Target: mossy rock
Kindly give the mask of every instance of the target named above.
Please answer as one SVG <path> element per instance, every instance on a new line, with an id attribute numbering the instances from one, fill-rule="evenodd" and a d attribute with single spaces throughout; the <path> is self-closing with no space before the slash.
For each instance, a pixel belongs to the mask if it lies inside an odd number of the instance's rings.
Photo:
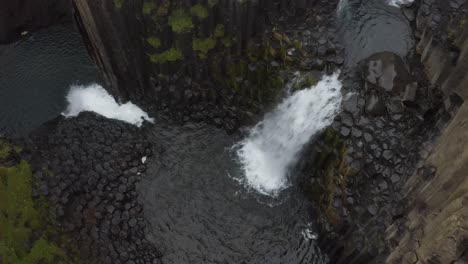
<path id="1" fill-rule="evenodd" d="M 123 4 L 123 0 L 114 0 L 114 6 L 117 7 L 115 8 L 119 10 L 121 9 Z"/>
<path id="2" fill-rule="evenodd" d="M 11 144 L 5 140 L 4 139 L 0 139 L 0 159 L 6 159 L 9 155 L 13 153 L 20 154 L 22 151 L 23 150 L 19 147 Z"/>
<path id="3" fill-rule="evenodd" d="M 178 61 L 183 59 L 183 54 L 181 50 L 177 48 L 172 48 L 170 49 L 165 51 L 161 53 L 152 54 L 148 55 L 150 59 L 151 62 L 160 64 L 168 62 L 173 62 Z"/>
<path id="4" fill-rule="evenodd" d="M 220 0 L 208 0 L 208 5 L 211 9 L 212 8 L 218 5 L 219 1 Z"/>
<path id="5" fill-rule="evenodd" d="M 33 179 L 32 172 L 29 165 L 26 161 L 21 161 L 16 166 L 10 167 L 0 167 L 0 262 L 5 263 L 36 264 L 34 263 L 69 263 L 63 250 L 48 239 L 50 234 L 46 231 L 49 224 L 45 205 L 32 197 L 32 189 Z"/>
<path id="6" fill-rule="evenodd" d="M 208 53 L 210 51 L 216 47 L 217 40 L 216 39 L 212 37 L 207 37 L 209 38 L 202 39 L 194 38 L 192 42 L 192 46 L 193 50 L 198 52 L 201 54 L 206 56 Z"/>
<path id="7" fill-rule="evenodd" d="M 194 27 L 194 26 L 191 15 L 184 9 L 180 8 L 171 12 L 171 13 L 168 19 L 168 22 L 173 32 L 178 33 L 189 33 Z"/>
<path id="8" fill-rule="evenodd" d="M 145 0 L 143 3 L 143 5 L 142 10 L 143 14 L 147 15 L 151 14 L 152 11 L 156 9 L 156 4 L 151 0 Z"/>
<path id="9" fill-rule="evenodd" d="M 217 24 L 214 31 L 214 37 L 217 38 L 223 38 L 225 34 L 225 26 L 222 24 Z"/>
<path id="10" fill-rule="evenodd" d="M 147 42 L 153 47 L 156 48 L 160 48 L 161 46 L 161 40 L 159 38 L 152 36 L 147 38 Z"/>
<path id="11" fill-rule="evenodd" d="M 200 20 L 204 20 L 204 19 L 208 18 L 209 14 L 209 12 L 207 8 L 203 5 L 201 4 L 197 4 L 193 6 L 192 6 L 190 10 L 191 14 L 196 17 L 200 19 Z"/>

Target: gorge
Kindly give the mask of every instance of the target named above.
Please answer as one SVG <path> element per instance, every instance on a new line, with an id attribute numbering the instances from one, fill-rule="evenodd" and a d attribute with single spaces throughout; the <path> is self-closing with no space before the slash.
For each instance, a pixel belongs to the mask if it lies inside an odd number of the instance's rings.
<path id="1" fill-rule="evenodd" d="M 467 116 L 466 51 L 468 30 L 465 26 L 468 4 L 465 0 L 366 1 L 360 0 L 189 1 L 135 0 L 74 0 L 67 3 L 53 0 L 47 10 L 59 16 L 56 8 L 69 11 L 63 21 L 74 20 L 76 28 L 66 24 L 17 35 L 19 31 L 34 30 L 48 25 L 34 22 L 23 27 L 22 21 L 4 22 L 0 32 L 0 56 L 0 263 L 341 263 L 468 263 L 468 194 Z M 11 219 L 17 191 L 14 179 L 26 177 L 26 195 L 41 216 L 41 224 L 26 218 L 23 225 Z M 29 6 L 25 0 L 22 7 L 0 4 L 16 16 Z M 30 230 L 31 234 L 22 238 L 17 230 Z M 42 245 L 42 255 L 34 252 Z M 17 216 L 29 216 L 20 210 Z"/>

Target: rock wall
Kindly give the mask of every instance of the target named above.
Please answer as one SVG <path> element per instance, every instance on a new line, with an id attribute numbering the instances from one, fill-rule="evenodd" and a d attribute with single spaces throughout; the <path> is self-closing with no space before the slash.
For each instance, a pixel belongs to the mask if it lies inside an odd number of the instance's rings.
<path id="1" fill-rule="evenodd" d="M 75 17 L 88 44 L 89 50 L 103 73 L 107 88 L 112 94 L 124 101 L 128 100 L 145 101 L 150 105 L 182 112 L 183 119 L 193 119 L 193 116 L 186 117 L 187 113 L 201 113 L 210 108 L 207 121 L 219 119 L 222 126 L 230 130 L 250 114 L 243 110 L 256 111 L 260 106 L 273 102 L 284 86 L 285 78 L 282 72 L 292 67 L 309 67 L 314 66 L 323 67 L 323 61 L 312 61 L 312 53 L 320 52 L 324 55 L 337 54 L 334 50 L 324 48 L 328 39 L 322 39 L 320 51 L 315 46 L 319 41 L 310 42 L 310 50 L 302 39 L 293 36 L 284 25 L 301 25 L 297 21 L 307 21 L 316 25 L 330 22 L 326 15 L 335 9 L 337 1 L 276 0 L 272 1 L 199 0 L 183 1 L 135 0 L 137 1 L 117 0 L 94 1 L 90 0 L 74 0 Z M 318 7 L 323 10 L 312 9 L 308 7 Z M 306 26 L 296 32 L 304 32 Z"/>
<path id="2" fill-rule="evenodd" d="M 409 178 L 403 189 L 404 197 L 404 213 L 386 230 L 386 239 L 392 251 L 385 263 L 457 263 L 468 263 L 468 180 L 467 176 L 468 168 L 468 101 L 468 86 L 466 74 L 468 67 L 468 29 L 465 25 L 467 17 L 467 0 L 454 0 L 446 2 L 423 0 L 421 4 L 416 21 L 416 33 L 420 38 L 417 48 L 429 79 L 432 84 L 443 92 L 445 116 L 439 121 L 439 127 L 444 128 L 428 159 L 420 163 L 415 174 Z"/>
<path id="3" fill-rule="evenodd" d="M 468 68 L 468 27 L 466 27 L 467 18 L 467 0 L 438 1 L 428 0 L 423 0 L 419 9 L 416 20 L 416 35 L 421 38 L 417 46 L 417 50 L 426 69 L 426 73 L 429 79 L 434 85 L 439 86 L 445 97 L 445 106 L 447 111 L 453 116 L 461 105 L 462 102 L 468 98 L 468 78 L 466 75 Z"/>
<path id="4" fill-rule="evenodd" d="M 405 217 L 399 220 L 387 230 L 387 240 L 396 247 L 385 263 L 419 264 L 426 263 L 453 263 L 457 264 L 468 263 L 468 180 L 467 176 L 468 168 L 468 103 L 465 102 L 437 142 L 437 143 L 425 165 L 419 169 L 417 173 L 410 178 L 406 184 L 404 190 L 407 196 L 408 210 Z"/>
<path id="5" fill-rule="evenodd" d="M 71 0 L 49 0 L 45 1 L 23 0 L 14 1 L 6 0 L 0 0 L 0 44 L 6 44 L 20 38 L 22 33 L 26 31 L 32 31 L 49 26 L 55 23 L 66 22 L 72 22 L 72 12 Z"/>

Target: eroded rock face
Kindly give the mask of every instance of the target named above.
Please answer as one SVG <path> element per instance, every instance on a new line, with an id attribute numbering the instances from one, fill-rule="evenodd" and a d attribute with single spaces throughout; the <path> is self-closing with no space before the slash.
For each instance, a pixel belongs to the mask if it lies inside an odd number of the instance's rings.
<path id="1" fill-rule="evenodd" d="M 0 3 L 0 44 L 5 44 L 16 40 L 20 38 L 22 34 L 26 34 L 26 32 L 33 31 L 53 24 L 67 21 L 72 22 L 72 0 L 50 0 L 42 1 L 28 0 L 18 1 L 2 0 Z"/>

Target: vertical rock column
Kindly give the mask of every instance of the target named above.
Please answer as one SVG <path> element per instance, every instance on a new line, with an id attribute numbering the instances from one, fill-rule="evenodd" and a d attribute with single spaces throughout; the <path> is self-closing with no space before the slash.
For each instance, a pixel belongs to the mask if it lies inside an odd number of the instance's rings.
<path id="1" fill-rule="evenodd" d="M 243 58 L 258 52 L 252 48 L 263 41 L 265 30 L 273 28 L 277 22 L 286 17 L 292 17 L 303 14 L 307 5 L 311 5 L 316 1 L 293 0 L 131 0 L 74 0 L 75 17 L 88 44 L 90 52 L 101 69 L 109 91 L 115 96 L 123 100 L 135 99 L 162 100 L 164 94 L 171 93 L 169 101 L 204 89 L 213 94 L 212 100 L 219 100 L 219 91 L 228 88 L 232 90 L 233 84 L 224 82 L 227 73 L 234 68 L 247 67 L 241 63 Z"/>

